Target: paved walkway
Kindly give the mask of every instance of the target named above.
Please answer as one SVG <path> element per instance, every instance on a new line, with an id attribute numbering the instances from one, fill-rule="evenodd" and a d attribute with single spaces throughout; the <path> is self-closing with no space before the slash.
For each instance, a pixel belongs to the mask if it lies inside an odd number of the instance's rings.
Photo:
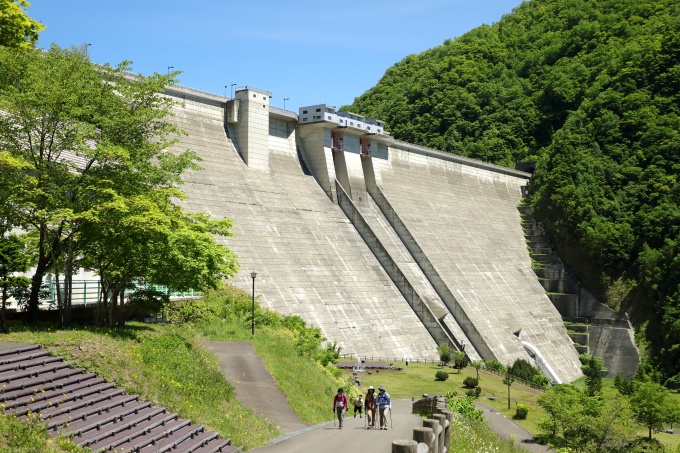
<path id="1" fill-rule="evenodd" d="M 485 403 L 478 402 L 474 403 L 476 408 L 483 411 L 485 418 L 490 429 L 499 435 L 508 438 L 513 434 L 517 443 L 530 452 L 543 453 L 547 452 L 556 453 L 554 450 L 547 446 L 536 443 L 533 435 L 512 420 Z"/>
<path id="2" fill-rule="evenodd" d="M 207 342 L 202 344 L 220 359 L 220 368 L 232 385 L 234 385 L 238 401 L 249 409 L 255 409 L 256 414 L 261 414 L 265 417 L 275 426 L 279 426 L 282 433 L 287 434 L 304 429 L 309 426 L 301 421 L 288 404 L 285 394 L 279 389 L 264 363 L 250 342 Z"/>
<path id="3" fill-rule="evenodd" d="M 411 400 L 393 400 L 392 423 L 390 430 L 366 430 L 365 425 L 365 418 L 355 418 L 351 415 L 345 419 L 343 430 L 338 429 L 337 422 L 328 422 L 293 436 L 287 436 L 274 440 L 276 443 L 254 450 L 260 453 L 288 453 L 311 452 L 339 453 L 369 451 L 373 453 L 391 453 L 392 449 L 391 445 L 393 440 L 402 439 L 412 439 L 413 427 L 422 426 L 422 418 L 417 415 L 411 414 Z"/>

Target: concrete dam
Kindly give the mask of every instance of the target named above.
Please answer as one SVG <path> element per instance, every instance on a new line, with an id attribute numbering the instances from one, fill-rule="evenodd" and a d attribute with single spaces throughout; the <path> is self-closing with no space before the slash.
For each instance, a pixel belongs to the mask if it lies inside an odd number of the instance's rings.
<path id="1" fill-rule="evenodd" d="M 250 292 L 252 288 L 251 272 L 257 272 L 255 292 L 263 306 L 287 315 L 298 315 L 347 352 L 360 357 L 437 358 L 437 344 L 445 343 L 475 359 L 496 359 L 507 365 L 520 358 L 536 364 L 555 382 L 569 382 L 581 376 L 579 358 L 561 318 L 532 269 L 518 208 L 529 174 L 397 141 L 385 131 L 382 122 L 340 112 L 322 104 L 300 109 L 300 115 L 268 105 L 272 93 L 252 87 L 237 89 L 233 99 L 181 87 L 169 87 L 165 93 L 182 103 L 173 109 L 173 119 L 186 133 L 173 148 L 178 151 L 193 150 L 203 159 L 200 171 L 189 172 L 184 176 L 185 208 L 235 220 L 234 237 L 218 239 L 237 253 L 242 267 L 231 283 Z"/>

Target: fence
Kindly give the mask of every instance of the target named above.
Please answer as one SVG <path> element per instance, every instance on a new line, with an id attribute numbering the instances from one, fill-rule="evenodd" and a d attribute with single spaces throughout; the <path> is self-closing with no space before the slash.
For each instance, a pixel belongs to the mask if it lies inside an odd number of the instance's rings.
<path id="1" fill-rule="evenodd" d="M 84 306 L 97 304 L 101 296 L 101 283 L 97 280 L 73 280 L 72 285 L 72 305 L 84 305 Z M 194 290 L 179 292 L 169 292 L 168 288 L 160 285 L 139 285 L 134 289 L 125 290 L 125 296 L 132 294 L 137 288 L 146 288 L 155 290 L 165 294 L 169 294 L 171 298 L 201 297 L 202 293 Z M 49 297 L 41 302 L 50 306 L 56 306 L 57 302 L 57 286 L 56 281 L 52 280 L 47 282 Z M 60 282 L 60 289 L 62 296 L 64 293 L 64 283 Z"/>
<path id="2" fill-rule="evenodd" d="M 364 361 L 381 361 L 391 363 L 395 363 L 399 362 L 404 363 L 435 363 L 439 364 L 441 360 L 437 359 L 409 358 L 383 357 L 364 356 L 359 358 Z M 354 361 L 357 359 L 356 354 L 344 353 L 339 355 L 344 359 L 350 359 Z"/>

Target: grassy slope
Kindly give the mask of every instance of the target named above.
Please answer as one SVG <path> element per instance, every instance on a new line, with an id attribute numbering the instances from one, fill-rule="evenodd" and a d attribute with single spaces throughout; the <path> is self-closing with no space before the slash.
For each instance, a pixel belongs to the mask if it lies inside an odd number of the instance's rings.
<path id="1" fill-rule="evenodd" d="M 234 444 L 251 448 L 261 445 L 278 434 L 274 427 L 255 416 L 236 401 L 233 388 L 220 373 L 216 358 L 198 345 L 196 335 L 189 329 L 170 326 L 132 323 L 123 329 L 105 330 L 37 330 L 12 333 L 4 337 L 4 341 L 17 341 L 43 344 L 51 353 L 60 355 L 82 367 L 99 375 L 156 404 L 162 405 L 195 423 L 201 424 L 227 438 L 231 438 Z"/>

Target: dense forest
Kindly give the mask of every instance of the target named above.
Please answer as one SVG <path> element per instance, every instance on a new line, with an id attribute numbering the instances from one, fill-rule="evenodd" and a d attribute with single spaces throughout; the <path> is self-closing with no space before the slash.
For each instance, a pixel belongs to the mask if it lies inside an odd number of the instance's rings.
<path id="1" fill-rule="evenodd" d="M 377 85 L 343 108 L 383 120 L 395 138 L 510 167 L 521 161 L 536 161 L 536 170 L 530 184 L 533 211 L 570 267 L 579 271 L 584 283 L 593 294 L 615 309 L 629 312 L 647 362 L 659 371 L 663 380 L 680 381 L 680 103 L 680 2 L 673 0 L 527 0 L 493 26 L 484 25 L 418 55 L 410 55 L 387 70 Z"/>

